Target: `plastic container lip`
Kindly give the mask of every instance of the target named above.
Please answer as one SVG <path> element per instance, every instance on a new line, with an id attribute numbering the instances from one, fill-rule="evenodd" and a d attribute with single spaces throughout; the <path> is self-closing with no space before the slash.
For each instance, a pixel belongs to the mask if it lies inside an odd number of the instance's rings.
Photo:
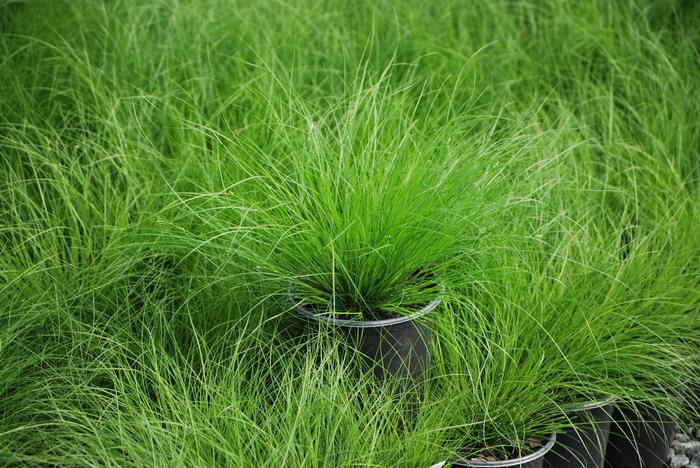
<path id="1" fill-rule="evenodd" d="M 607 405 L 613 405 L 618 399 L 614 397 L 610 397 L 600 400 L 587 401 L 581 402 L 574 402 L 564 403 L 554 406 L 557 408 L 568 413 L 575 413 L 583 411 L 588 411 L 603 407 Z"/>
<path id="2" fill-rule="evenodd" d="M 300 305 L 295 301 L 291 287 L 288 291 L 288 299 L 290 304 L 301 314 L 311 319 L 333 325 L 351 328 L 372 328 L 385 327 L 399 324 L 414 320 L 431 312 L 441 303 L 442 300 L 439 296 L 417 311 L 408 315 L 388 319 L 367 321 L 347 320 L 336 319 L 315 313 L 304 306 Z M 443 293 L 446 287 L 440 282 L 440 288 Z"/>
<path id="3" fill-rule="evenodd" d="M 545 445 L 536 451 L 522 457 L 516 459 L 497 461 L 469 461 L 460 459 L 449 462 L 443 462 L 443 466 L 449 466 L 448 463 L 457 463 L 465 467 L 482 468 L 493 468 L 516 467 L 543 457 L 553 446 L 556 440 L 556 434 L 553 433 Z"/>
<path id="4" fill-rule="evenodd" d="M 613 397 L 609 397 L 609 398 L 601 400 L 596 401 L 592 401 L 579 404 L 572 410 L 574 411 L 578 411 L 591 410 L 603 407 L 614 403 L 616 399 Z"/>

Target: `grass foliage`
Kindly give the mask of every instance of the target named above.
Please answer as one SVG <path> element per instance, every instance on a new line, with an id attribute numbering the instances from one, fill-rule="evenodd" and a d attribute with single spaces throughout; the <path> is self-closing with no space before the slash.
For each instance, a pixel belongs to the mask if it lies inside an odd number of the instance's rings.
<path id="1" fill-rule="evenodd" d="M 700 9 L 691 2 L 478 2 L 467 7 L 459 2 L 208 1 L 90 2 L 0 0 L 0 463 L 7 464 L 86 466 L 428 466 L 453 455 L 521 449 L 527 436 L 545 437 L 569 424 L 564 412 L 574 403 L 611 397 L 625 405 L 653 404 L 679 420 L 697 422 L 700 342 L 700 40 Z M 431 314 L 432 362 L 418 403 L 395 398 L 394 381 L 378 382 L 332 329 L 303 326 L 287 301 L 291 290 L 295 299 L 325 312 L 367 319 L 406 314 L 440 294 L 443 304 Z"/>

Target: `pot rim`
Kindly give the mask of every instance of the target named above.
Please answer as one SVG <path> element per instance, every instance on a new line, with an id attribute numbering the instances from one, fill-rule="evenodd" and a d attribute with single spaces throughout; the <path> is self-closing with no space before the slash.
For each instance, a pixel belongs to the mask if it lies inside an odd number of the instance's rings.
<path id="1" fill-rule="evenodd" d="M 571 410 L 576 412 L 581 411 L 591 410 L 601 408 L 605 406 L 612 405 L 617 399 L 611 396 L 605 399 L 600 400 L 596 401 L 591 401 L 579 403 L 574 406 Z"/>
<path id="2" fill-rule="evenodd" d="M 516 467 L 543 457 L 548 452 L 549 452 L 556 442 L 556 433 L 553 432 L 546 444 L 536 451 L 524 456 L 515 459 L 494 461 L 471 461 L 460 459 L 449 462 L 442 462 L 442 465 L 438 464 L 431 467 L 443 466 L 447 463 L 458 463 L 466 467 L 481 468 L 493 468 Z"/>
<path id="3" fill-rule="evenodd" d="M 430 313 L 442 302 L 440 295 L 416 312 L 404 316 L 387 319 L 363 321 L 353 320 L 342 320 L 317 314 L 296 302 L 291 287 L 288 291 L 288 301 L 294 307 L 296 311 L 308 318 L 321 322 L 333 325 L 350 328 L 376 328 L 396 325 L 414 320 Z M 439 283 L 441 292 L 445 291 L 444 284 Z"/>

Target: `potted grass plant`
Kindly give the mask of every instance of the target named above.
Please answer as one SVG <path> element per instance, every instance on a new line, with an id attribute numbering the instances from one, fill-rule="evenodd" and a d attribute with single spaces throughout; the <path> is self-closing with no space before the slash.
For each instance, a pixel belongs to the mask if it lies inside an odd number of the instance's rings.
<path id="1" fill-rule="evenodd" d="M 530 245 L 525 229 L 519 234 L 516 221 L 513 231 L 515 237 L 521 236 L 513 246 L 493 246 L 483 254 L 471 259 L 469 268 L 474 274 L 474 287 L 469 288 L 463 296 L 482 303 L 481 313 L 487 322 L 509 321 L 520 324 L 521 330 L 507 332 L 519 337 L 528 353 L 541 357 L 543 367 L 556 370 L 548 374 L 548 406 L 546 410 L 554 420 L 560 421 L 557 439 L 538 462 L 547 466 L 566 467 L 570 466 L 587 467 L 602 466 L 611 420 L 616 392 L 595 379 L 607 365 L 601 359 L 595 346 L 596 340 L 587 326 L 602 327 L 595 324 L 596 317 L 581 310 L 580 296 L 588 293 L 590 289 L 580 288 L 570 290 L 561 283 L 551 281 L 553 274 L 549 270 L 555 263 L 550 259 L 543 260 Z"/>
<path id="2" fill-rule="evenodd" d="M 430 408 L 431 411 L 444 411 L 452 416 L 443 444 L 450 449 L 450 456 L 433 467 L 515 467 L 542 468 L 545 457 L 555 444 L 557 434 L 569 425 L 552 403 L 552 398 L 561 383 L 555 362 L 547 359 L 547 348 L 539 345 L 537 334 L 532 332 L 537 325 L 532 316 L 519 313 L 517 302 L 511 302 L 498 283 L 482 284 L 477 292 L 467 288 L 455 293 L 447 314 L 435 318 L 435 333 L 439 336 L 440 352 L 435 357 L 432 399 L 436 392 L 445 396 L 448 408 Z"/>
<path id="3" fill-rule="evenodd" d="M 640 236 L 640 231 L 622 256 L 626 282 L 635 285 L 634 296 L 627 295 L 623 315 L 634 317 L 633 324 L 627 332 L 630 341 L 654 344 L 645 348 L 637 348 L 639 355 L 646 355 L 651 362 L 641 362 L 633 376 L 635 384 L 642 387 L 644 391 L 618 406 L 615 413 L 606 458 L 606 467 L 625 468 L 663 468 L 666 464 L 676 423 L 698 420 L 698 398 L 693 389 L 700 375 L 698 367 L 698 332 L 700 325 L 698 314 L 693 311 L 700 298 L 700 292 L 683 286 L 681 279 L 692 270 L 694 246 L 680 241 L 688 235 L 689 224 L 673 222 L 675 214 L 666 212 L 657 223 L 664 227 L 661 231 L 673 247 L 666 245 L 666 240 L 657 235 Z"/>
<path id="4" fill-rule="evenodd" d="M 547 364 L 557 369 L 550 402 L 567 422 L 561 426 L 554 446 L 545 456 L 544 465 L 555 467 L 603 467 L 610 431 L 616 432 L 618 425 L 611 422 L 615 409 L 651 405 L 655 411 L 673 415 L 684 414 L 692 420 L 694 412 L 689 400 L 690 386 L 697 378 L 697 338 L 686 331 L 697 329 L 697 314 L 688 313 L 697 302 L 697 293 L 675 284 L 673 279 L 689 267 L 681 258 L 656 258 L 651 253 L 660 249 L 652 245 L 632 244 L 627 258 L 622 262 L 611 247 L 615 231 L 600 229 L 594 221 L 583 218 L 571 225 L 557 226 L 557 222 L 545 222 L 546 227 L 528 238 L 526 225 L 512 228 L 515 234 L 522 233 L 522 239 L 504 255 L 495 255 L 490 251 L 472 259 L 472 271 L 477 277 L 474 287 L 464 293 L 468 298 L 489 293 L 492 297 L 482 309 L 488 311 L 489 320 L 498 320 L 502 315 L 515 321 L 530 316 L 527 330 L 529 349 L 546 356 Z M 622 436 L 627 439 L 633 435 L 628 431 Z M 652 431 L 664 438 L 663 431 Z M 502 304 L 513 304 L 505 310 Z M 531 243 L 533 237 L 540 245 Z"/>
<path id="5" fill-rule="evenodd" d="M 577 221 L 577 229 L 566 229 L 567 237 L 547 241 L 551 249 L 545 256 L 546 261 L 532 259 L 527 265 L 546 265 L 537 274 L 540 280 L 533 284 L 538 296 L 536 304 L 528 304 L 529 311 L 535 311 L 552 347 L 551 359 L 559 361 L 565 384 L 557 393 L 556 403 L 574 424 L 572 428 L 558 436 L 557 442 L 545 459 L 545 467 L 601 467 L 605 460 L 614 409 L 651 405 L 657 413 L 693 415 L 687 412 L 689 388 L 698 371 L 693 358 L 698 349 L 696 338 L 688 336 L 682 331 L 685 327 L 696 328 L 697 317 L 687 313 L 697 294 L 676 286 L 673 279 L 684 262 L 667 257 L 659 261 L 654 255 L 653 238 L 634 244 L 626 258 L 622 261 L 609 246 L 616 233 L 600 229 L 593 221 L 585 222 Z M 635 434 L 629 430 L 619 434 L 620 423 L 612 425 L 612 431 L 628 440 Z M 666 437 L 664 430 L 654 430 L 662 440 Z M 622 445 L 618 437 L 614 444 Z"/>
<path id="6" fill-rule="evenodd" d="M 477 139 L 467 135 L 480 129 L 451 126 L 446 114 L 422 116 L 421 125 L 416 124 L 416 110 L 407 90 L 393 91 L 386 84 L 361 89 L 357 94 L 322 110 L 299 107 L 289 116 L 273 116 L 264 130 L 275 133 L 275 144 L 268 147 L 246 143 L 242 135 L 228 150 L 235 153 L 235 181 L 228 189 L 190 198 L 199 202 L 206 199 L 208 217 L 203 218 L 206 233 L 197 248 L 217 263 L 221 252 L 231 248 L 238 264 L 245 264 L 263 287 L 265 297 L 283 297 L 293 314 L 314 326 L 338 328 L 354 347 L 377 366 L 377 376 L 419 377 L 428 365 L 429 320 L 444 299 L 442 283 L 452 275 L 464 274 L 454 267 L 455 259 L 475 248 L 479 240 L 490 233 L 489 217 L 512 201 L 514 178 L 510 177 L 514 164 L 528 165 L 522 154 L 529 146 L 526 138 L 517 139 L 518 146 L 507 147 L 495 130 Z"/>
<path id="7" fill-rule="evenodd" d="M 612 444 L 618 448 L 623 446 L 622 440 L 631 440 L 633 432 L 619 430 L 625 419 L 619 417 L 625 406 L 641 404 L 648 401 L 657 401 L 663 394 L 667 398 L 660 405 L 670 412 L 681 411 L 686 384 L 684 376 L 694 372 L 683 356 L 691 348 L 679 349 L 674 343 L 659 338 L 660 329 L 642 317 L 634 317 L 627 307 L 617 302 L 613 305 L 598 304 L 597 312 L 571 313 L 582 318 L 577 328 L 582 331 L 578 339 L 574 339 L 574 329 L 569 330 L 568 339 L 561 335 L 556 341 L 562 352 L 562 369 L 569 369 L 570 380 L 557 397 L 560 408 L 575 425 L 559 436 L 558 442 L 545 459 L 545 466 L 558 467 L 602 467 L 611 444 L 608 440 L 610 433 L 614 435 Z M 665 436 L 660 432 L 655 432 L 662 440 Z M 612 424 L 615 414 L 619 420 Z M 547 329 L 553 331 L 556 327 Z"/>

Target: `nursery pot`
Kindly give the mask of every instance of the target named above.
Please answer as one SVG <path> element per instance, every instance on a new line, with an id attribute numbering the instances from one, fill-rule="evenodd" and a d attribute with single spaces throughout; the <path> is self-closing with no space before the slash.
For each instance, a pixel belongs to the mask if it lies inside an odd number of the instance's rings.
<path id="1" fill-rule="evenodd" d="M 508 460 L 494 461 L 474 461 L 461 459 L 449 462 L 441 462 L 430 467 L 433 468 L 447 468 L 451 467 L 458 468 L 469 467 L 480 468 L 499 468 L 503 467 L 514 468 L 541 468 L 543 465 L 543 460 L 546 455 L 555 444 L 556 439 L 556 435 L 553 433 L 547 443 L 536 451 L 518 458 Z"/>
<path id="2" fill-rule="evenodd" d="M 628 408 L 617 408 L 608 443 L 605 464 L 606 468 L 663 468 L 669 452 L 675 426 L 668 415 L 662 413 L 651 407 L 646 407 L 638 414 Z"/>
<path id="3" fill-rule="evenodd" d="M 573 410 L 569 416 L 575 426 L 560 434 L 554 447 L 545 455 L 544 466 L 548 468 L 603 468 L 607 443 L 609 435 L 613 410 L 611 399 L 606 401 L 594 402 L 583 404 Z"/>
<path id="4" fill-rule="evenodd" d="M 290 300 L 300 314 L 314 321 L 318 321 L 337 328 L 373 368 L 376 377 L 380 380 L 387 378 L 398 378 L 404 385 L 416 382 L 421 378 L 430 363 L 429 344 L 431 336 L 430 329 L 419 319 L 433 311 L 442 301 L 438 297 L 411 315 L 381 320 L 361 321 L 337 319 L 320 315 L 305 307 L 297 304 L 290 293 Z"/>

